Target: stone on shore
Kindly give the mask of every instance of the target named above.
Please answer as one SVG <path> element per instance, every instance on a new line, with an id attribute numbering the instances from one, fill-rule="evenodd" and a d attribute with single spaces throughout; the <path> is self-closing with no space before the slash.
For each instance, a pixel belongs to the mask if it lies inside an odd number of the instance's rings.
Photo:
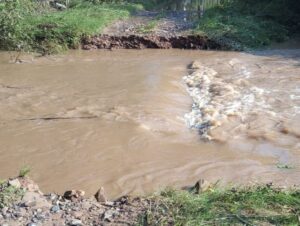
<path id="1" fill-rule="evenodd" d="M 95 197 L 97 201 L 98 202 L 103 203 L 107 202 L 107 200 L 104 189 L 102 186 L 97 192 L 95 195 Z"/>
<path id="2" fill-rule="evenodd" d="M 33 192 L 30 191 L 26 192 L 21 201 L 22 205 L 22 206 L 29 207 L 41 208 L 45 208 L 49 209 L 51 206 L 51 205 L 44 196 L 36 192 Z"/>
<path id="3" fill-rule="evenodd" d="M 14 187 L 17 188 L 21 188 L 21 184 L 18 178 L 14 178 L 16 179 L 9 180 L 8 183 L 9 185 Z"/>
<path id="4" fill-rule="evenodd" d="M 65 198 L 69 200 L 74 201 L 79 200 L 83 198 L 85 194 L 85 192 L 81 190 L 69 190 L 71 191 L 66 191 L 63 196 Z"/>

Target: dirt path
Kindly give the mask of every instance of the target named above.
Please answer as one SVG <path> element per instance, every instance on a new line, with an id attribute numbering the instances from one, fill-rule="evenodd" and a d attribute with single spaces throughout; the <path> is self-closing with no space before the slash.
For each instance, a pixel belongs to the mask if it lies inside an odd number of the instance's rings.
<path id="1" fill-rule="evenodd" d="M 126 49 L 142 49 L 146 48 L 163 49 L 177 48 L 180 49 L 224 49 L 226 48 L 202 35 L 195 34 L 193 31 L 195 24 L 191 18 L 197 18 L 197 12 L 175 11 L 156 12 L 144 11 L 140 11 L 128 19 L 121 21 L 117 21 L 103 31 L 101 35 L 93 36 L 95 37 L 87 38 L 82 40 L 82 48 L 86 50 L 97 49 L 117 49 L 121 48 Z"/>
<path id="2" fill-rule="evenodd" d="M 191 31 L 195 24 L 189 20 L 190 15 L 191 14 L 183 11 L 168 11 L 161 13 L 162 12 L 144 11 L 138 11 L 135 15 L 124 21 L 118 21 L 113 24 L 109 27 L 104 30 L 102 34 L 118 36 L 131 35 L 153 35 L 165 37 L 169 37 L 186 35 L 191 34 Z"/>

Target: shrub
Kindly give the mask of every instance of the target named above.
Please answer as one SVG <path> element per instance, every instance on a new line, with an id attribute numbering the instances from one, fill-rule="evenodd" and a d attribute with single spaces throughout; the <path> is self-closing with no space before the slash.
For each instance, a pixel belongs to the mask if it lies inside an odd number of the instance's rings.
<path id="1" fill-rule="evenodd" d="M 3 0 L 1 4 L 0 11 L 0 48 L 3 49 L 15 50 L 16 49 L 27 48 L 30 42 L 31 37 L 30 36 L 31 34 L 27 31 L 26 31 L 22 21 L 23 21 L 25 17 L 33 12 L 33 3 L 29 0 Z"/>

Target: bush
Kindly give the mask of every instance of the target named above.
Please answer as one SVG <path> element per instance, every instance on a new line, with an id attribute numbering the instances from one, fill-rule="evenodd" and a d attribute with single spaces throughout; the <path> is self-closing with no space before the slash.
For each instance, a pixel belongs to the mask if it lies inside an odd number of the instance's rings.
<path id="1" fill-rule="evenodd" d="M 27 48 L 30 42 L 31 37 L 29 33 L 25 29 L 22 22 L 26 16 L 33 12 L 33 3 L 29 0 L 3 0 L 1 4 L 0 11 L 0 48 L 3 49 L 13 50 L 23 48 Z"/>

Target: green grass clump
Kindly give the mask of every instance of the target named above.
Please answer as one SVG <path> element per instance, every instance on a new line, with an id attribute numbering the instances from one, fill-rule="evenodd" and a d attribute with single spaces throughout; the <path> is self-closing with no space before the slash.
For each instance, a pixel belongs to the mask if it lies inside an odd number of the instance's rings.
<path id="1" fill-rule="evenodd" d="M 222 189 L 216 188 L 197 195 L 192 194 L 185 191 L 166 190 L 159 195 L 156 199 L 159 204 L 151 207 L 144 216 L 140 218 L 139 225 L 217 225 L 295 225 L 299 225 L 300 203 L 300 189 L 285 190 L 274 188 L 270 186 L 257 186 L 255 187 L 249 187 L 230 189 Z"/>
<path id="2" fill-rule="evenodd" d="M 27 176 L 30 172 L 31 170 L 29 166 L 25 166 L 21 168 L 19 172 L 19 177 L 23 177 Z"/>
<path id="3" fill-rule="evenodd" d="M 24 195 L 24 191 L 23 189 L 12 186 L 9 185 L 7 181 L 3 181 L 1 182 L 0 183 L 0 209 L 4 207 L 9 206 L 13 203 L 18 200 Z"/>

